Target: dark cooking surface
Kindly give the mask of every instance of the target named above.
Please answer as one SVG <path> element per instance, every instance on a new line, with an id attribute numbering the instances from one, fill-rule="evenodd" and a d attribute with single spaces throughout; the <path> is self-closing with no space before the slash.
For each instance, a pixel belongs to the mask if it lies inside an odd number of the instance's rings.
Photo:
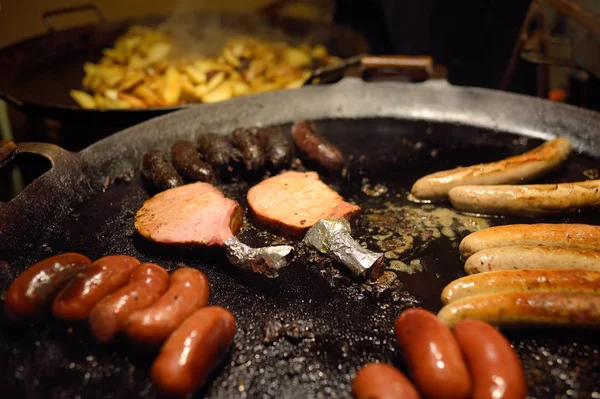
<path id="1" fill-rule="evenodd" d="M 377 360 L 392 362 L 405 371 L 392 334 L 393 320 L 402 309 L 412 306 L 422 306 L 435 311 L 440 308 L 439 294 L 445 284 L 463 274 L 455 245 L 465 232 L 453 242 L 443 237 L 422 248 L 416 241 L 416 248 L 405 253 L 401 259 L 407 263 L 418 258 L 424 266 L 424 272 L 412 274 L 398 272 L 399 286 L 386 290 L 353 282 L 328 260 L 298 245 L 294 262 L 282 271 L 279 279 L 270 280 L 237 270 L 227 264 L 219 251 L 189 253 L 161 251 L 134 235 L 133 216 L 147 196 L 136 173 L 131 182 L 117 182 L 106 191 L 63 215 L 49 233 L 32 239 L 32 247 L 16 249 L 0 256 L 15 269 L 2 264 L 0 287 L 4 289 L 20 269 L 50 254 L 72 250 L 97 258 L 108 254 L 125 253 L 172 269 L 182 262 L 206 272 L 211 284 L 211 303 L 224 305 L 236 315 L 239 327 L 233 351 L 206 391 L 208 397 L 348 397 L 352 375 L 365 362 Z M 381 209 L 386 202 L 422 208 L 406 201 L 406 191 L 417 178 L 427 173 L 462 164 L 493 160 L 524 151 L 538 145 L 539 141 L 462 126 L 384 119 L 332 120 L 319 122 L 320 131 L 352 159 L 347 177 L 322 177 L 344 196 L 362 206 L 364 211 L 355 224 L 353 233 L 360 241 L 373 239 L 366 216 L 372 209 Z M 105 347 L 94 344 L 84 325 L 72 326 L 48 319 L 28 328 L 14 328 L 3 318 L 0 333 L 0 388 L 3 397 L 156 397 L 148 374 L 153 356 L 134 352 L 122 341 Z M 547 330 L 543 331 L 515 331 L 508 334 L 525 365 L 531 397 L 590 397 L 600 382 L 600 345 L 593 334 Z M 543 181 L 566 181 L 585 180 L 582 171 L 598 167 L 597 159 L 575 154 L 562 170 L 546 177 Z M 249 226 L 242 232 L 242 241 L 255 245 L 283 241 Z M 265 326 L 276 327 L 277 322 L 298 324 L 272 344 L 264 344 Z M 247 184 L 229 184 L 221 188 L 246 208 L 244 197 Z M 369 197 L 361 191 L 366 177 L 370 185 L 383 184 L 389 191 L 380 197 Z M 600 224 L 600 215 L 587 214 L 568 220 Z M 518 219 L 495 219 L 491 223 L 512 223 Z"/>

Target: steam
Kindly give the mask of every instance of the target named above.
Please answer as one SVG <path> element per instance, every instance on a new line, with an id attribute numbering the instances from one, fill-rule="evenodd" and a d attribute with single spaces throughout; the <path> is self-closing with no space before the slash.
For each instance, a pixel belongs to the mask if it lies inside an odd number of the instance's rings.
<path id="1" fill-rule="evenodd" d="M 257 12 L 251 13 L 232 12 L 228 13 L 218 12 L 203 12 L 189 11 L 195 9 L 191 0 L 179 0 L 175 11 L 156 28 L 172 37 L 175 48 L 175 56 L 200 57 L 209 57 L 217 55 L 227 41 L 239 36 L 248 35 L 265 40 L 276 41 L 284 41 L 290 43 L 298 43 L 302 41 L 314 42 L 308 37 L 292 37 L 276 27 L 271 26 L 265 18 Z"/>

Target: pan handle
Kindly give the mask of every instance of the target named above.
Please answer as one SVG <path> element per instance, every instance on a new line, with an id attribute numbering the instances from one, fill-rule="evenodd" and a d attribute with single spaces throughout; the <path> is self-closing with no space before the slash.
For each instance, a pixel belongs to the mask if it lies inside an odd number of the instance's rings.
<path id="1" fill-rule="evenodd" d="M 98 22 L 103 23 L 107 20 L 98 7 L 94 4 L 84 4 L 75 6 L 60 8 L 52 10 L 46 11 L 42 14 L 42 18 L 44 25 L 49 32 L 55 31 L 56 30 L 52 23 L 52 19 L 54 16 L 74 13 L 84 11 L 90 11 L 94 12 L 98 20 Z"/>
<path id="2" fill-rule="evenodd" d="M 6 165 L 16 156 L 18 152 L 18 148 L 16 144 L 9 140 L 0 140 L 0 169 Z"/>
<path id="3" fill-rule="evenodd" d="M 63 163 L 71 160 L 76 154 L 64 149 L 61 147 L 50 143 L 34 142 L 26 142 L 17 144 L 9 140 L 0 140 L 0 168 L 5 166 L 19 154 L 26 153 L 30 153 L 40 155 L 50 160 L 53 167 L 55 166 L 59 166 Z"/>
<path id="4" fill-rule="evenodd" d="M 8 165 L 18 154 L 28 153 L 40 155 L 48 159 L 51 164 L 51 170 L 58 169 L 63 169 L 67 165 L 77 161 L 77 154 L 66 150 L 54 144 L 37 142 L 26 142 L 17 144 L 9 140 L 0 140 L 0 169 Z"/>
<path id="5" fill-rule="evenodd" d="M 361 65 L 366 69 L 391 69 L 402 73 L 411 72 L 424 72 L 428 77 L 433 73 L 434 63 L 432 57 L 428 56 L 389 55 L 366 55 L 361 57 Z"/>

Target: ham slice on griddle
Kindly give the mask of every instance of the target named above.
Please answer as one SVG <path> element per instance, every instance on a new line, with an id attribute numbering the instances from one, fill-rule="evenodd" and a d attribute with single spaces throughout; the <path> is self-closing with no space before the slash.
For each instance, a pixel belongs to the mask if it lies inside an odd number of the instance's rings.
<path id="1" fill-rule="evenodd" d="M 186 244 L 208 246 L 222 246 L 226 240 L 238 233 L 242 224 L 243 213 L 237 202 L 226 197 L 215 187 L 207 183 L 198 182 L 171 189 L 160 193 L 146 201 L 135 217 L 135 228 L 143 236 L 152 241 L 164 244 Z"/>
<path id="2" fill-rule="evenodd" d="M 145 202 L 135 217 L 135 229 L 144 237 L 152 241 L 163 244 L 214 246 L 224 246 L 230 263 L 268 277 L 277 277 L 279 269 L 288 265 L 293 248 L 286 245 L 256 248 L 252 248 L 241 242 L 235 237 L 242 225 L 243 213 L 237 202 L 226 197 L 215 187 L 207 183 L 200 182 L 167 190 L 158 194 Z"/>
<path id="3" fill-rule="evenodd" d="M 250 189 L 247 196 L 249 206 L 258 223 L 282 235 L 295 238 L 301 238 L 309 228 L 321 219 L 344 219 L 348 220 L 360 212 L 361 208 L 347 202 L 336 192 L 320 180 L 317 172 L 301 172 L 289 171 L 265 180 Z"/>

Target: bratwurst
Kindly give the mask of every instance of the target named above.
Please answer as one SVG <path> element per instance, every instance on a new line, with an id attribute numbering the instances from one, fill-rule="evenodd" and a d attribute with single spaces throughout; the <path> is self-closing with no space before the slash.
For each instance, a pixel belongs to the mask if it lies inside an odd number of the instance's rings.
<path id="1" fill-rule="evenodd" d="M 490 227 L 470 234 L 461 241 L 459 249 L 464 259 L 483 249 L 519 245 L 539 245 L 574 248 L 579 248 L 600 251 L 600 226 L 581 224 L 519 224 Z"/>
<path id="2" fill-rule="evenodd" d="M 444 288 L 441 295 L 441 299 L 446 304 L 467 297 L 484 294 L 519 291 L 524 292 L 574 292 L 594 294 L 600 294 L 600 272 L 580 270 L 502 270 L 463 277 L 453 281 Z"/>
<path id="3" fill-rule="evenodd" d="M 471 319 L 481 320 L 491 324 L 503 327 L 542 326 L 561 326 L 575 328 L 600 328 L 600 296 L 595 294 L 567 293 L 517 292 L 503 292 L 462 298 L 450 303 L 443 307 L 438 314 L 438 318 L 451 327 L 455 326 L 460 320 Z"/>
<path id="4" fill-rule="evenodd" d="M 475 165 L 437 172 L 423 177 L 415 182 L 411 191 L 412 195 L 419 199 L 428 200 L 437 200 L 445 198 L 450 190 L 456 186 L 480 184 L 485 185 L 521 183 L 535 179 L 553 169 L 566 160 L 572 149 L 572 144 L 567 138 L 559 137 L 551 141 L 547 142 L 528 152 L 496 162 Z"/>
<path id="5" fill-rule="evenodd" d="M 571 213 L 581 211 L 588 211 L 600 208 L 600 179 L 580 182 L 555 184 L 521 185 L 467 185 L 452 188 L 448 193 L 449 199 L 453 206 L 460 211 L 491 215 L 509 215 L 535 217 L 542 215 L 562 213 Z"/>
<path id="6" fill-rule="evenodd" d="M 587 249 L 540 245 L 517 245 L 502 247 L 490 248 L 479 251 L 469 257 L 465 263 L 464 269 L 467 274 L 472 274 L 503 270 L 561 269 L 600 271 L 600 252 Z"/>

